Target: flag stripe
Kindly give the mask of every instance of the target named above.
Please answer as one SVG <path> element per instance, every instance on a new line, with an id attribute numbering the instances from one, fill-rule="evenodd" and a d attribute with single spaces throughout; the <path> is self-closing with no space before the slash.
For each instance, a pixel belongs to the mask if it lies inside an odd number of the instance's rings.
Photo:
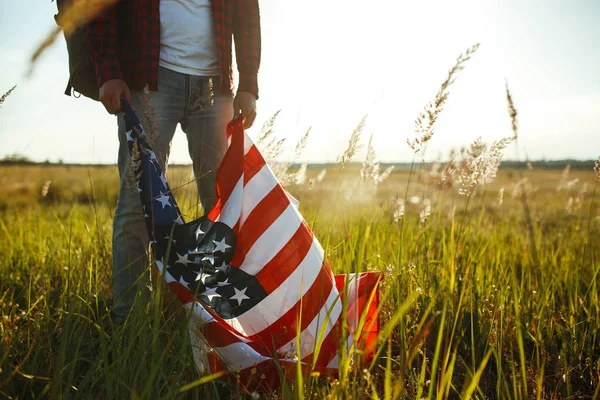
<path id="1" fill-rule="evenodd" d="M 324 339 L 329 334 L 342 312 L 342 305 L 339 299 L 337 289 L 332 285 L 328 297 L 315 317 L 311 321 L 309 316 L 305 314 L 304 306 L 302 312 L 302 322 L 309 321 L 311 322 L 307 326 L 303 326 L 300 335 L 300 358 L 304 358 L 314 352 L 317 340 L 324 325 L 325 325 Z M 296 352 L 297 337 L 293 337 L 288 343 L 278 349 L 280 354 L 285 354 L 289 352 Z M 315 282 L 314 287 L 319 285 Z M 304 298 L 309 297 L 308 293 Z M 329 317 L 327 316 L 330 311 Z"/>
<path id="2" fill-rule="evenodd" d="M 249 182 L 259 171 L 261 171 L 266 164 L 266 162 L 260 153 L 256 146 L 252 145 L 248 151 L 245 156 L 244 165 L 245 183 Z"/>
<path id="3" fill-rule="evenodd" d="M 218 221 L 223 223 L 232 228 L 236 225 L 238 220 L 239 220 L 241 207 L 242 207 L 243 180 L 243 176 L 238 179 L 236 184 L 232 190 L 231 194 L 220 211 L 220 214 L 218 218 Z"/>
<path id="4" fill-rule="evenodd" d="M 276 187 L 278 183 L 276 179 L 273 175 L 268 166 L 264 165 L 258 173 L 253 176 L 253 178 L 246 183 L 244 189 L 240 223 L 242 226 L 250 214 L 261 201 Z M 248 177 L 248 173 L 245 173 L 244 178 Z"/>
<path id="5" fill-rule="evenodd" d="M 281 314 L 279 318 L 264 329 L 256 334 L 249 336 L 248 339 L 254 341 L 264 344 L 271 350 L 280 348 L 296 337 L 297 321 L 300 312 L 302 306 L 302 319 L 300 329 L 301 332 L 305 330 L 308 325 L 320 311 L 331 306 L 326 303 L 326 296 L 334 287 L 332 279 L 328 278 L 329 274 L 326 268 L 322 268 L 318 276 L 310 287 L 302 297 L 302 304 L 299 300 L 291 307 Z"/>
<path id="6" fill-rule="evenodd" d="M 243 177 L 244 165 L 243 153 L 244 139 L 243 141 L 244 134 L 239 132 L 234 134 L 232 141 L 222 161 L 221 165 L 223 168 L 220 167 L 217 172 L 216 186 L 218 195 L 222 204 L 226 203 L 238 182 L 239 178 Z M 241 136 L 239 138 L 235 136 Z"/>
<path id="7" fill-rule="evenodd" d="M 270 193 L 265 196 L 259 204 L 255 207 L 239 230 L 237 240 L 235 252 L 231 264 L 242 267 L 244 271 L 253 274 L 249 271 L 244 269 L 243 264 L 247 254 L 261 236 L 266 233 L 269 229 L 274 230 L 272 226 L 278 219 L 282 217 L 284 212 L 289 206 L 289 202 L 285 202 L 281 201 L 282 191 L 280 187 L 275 187 Z M 262 247 L 261 248 L 268 251 L 268 248 Z"/>
<path id="8" fill-rule="evenodd" d="M 314 239 L 312 233 L 305 222 L 303 221 L 292 238 L 286 244 L 255 276 L 262 283 L 263 287 L 267 293 L 273 292 L 292 272 L 305 257 L 313 244 Z"/>
<path id="9" fill-rule="evenodd" d="M 239 265 L 239 268 L 250 275 L 254 275 L 260 271 L 285 245 L 293 236 L 302 221 L 296 208 L 288 202 L 285 209 L 260 237 L 253 243 L 245 243 L 246 248 L 250 248 L 247 252 L 241 264 L 235 262 L 242 254 L 243 249 L 238 253 L 237 248 L 232 262 L 235 265 Z M 246 238 L 238 237 L 238 241 L 245 242 Z"/>
<path id="10" fill-rule="evenodd" d="M 311 249 L 303 260 L 298 266 L 278 288 L 271 293 L 256 306 L 236 318 L 226 321 L 242 334 L 246 336 L 257 334 L 275 322 L 296 304 L 305 293 L 311 288 L 317 277 L 321 277 L 325 278 L 321 273 L 322 269 L 323 251 L 317 241 L 314 241 Z M 324 276 L 330 276 L 329 273 Z"/>

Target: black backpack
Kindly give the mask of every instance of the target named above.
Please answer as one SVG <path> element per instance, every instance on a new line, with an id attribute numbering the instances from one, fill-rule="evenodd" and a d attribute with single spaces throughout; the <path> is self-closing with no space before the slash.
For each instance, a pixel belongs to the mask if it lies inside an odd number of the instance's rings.
<path id="1" fill-rule="evenodd" d="M 97 85 L 96 73 L 95 68 L 90 58 L 90 53 L 87 42 L 85 23 L 69 36 L 65 35 L 69 60 L 69 67 L 70 77 L 65 92 L 66 95 L 71 96 L 73 92 L 77 93 L 97 101 L 99 100 L 99 89 Z M 67 8 L 71 0 L 56 0 L 58 12 L 55 16 L 55 21 L 59 21 L 58 17 L 63 10 Z"/>

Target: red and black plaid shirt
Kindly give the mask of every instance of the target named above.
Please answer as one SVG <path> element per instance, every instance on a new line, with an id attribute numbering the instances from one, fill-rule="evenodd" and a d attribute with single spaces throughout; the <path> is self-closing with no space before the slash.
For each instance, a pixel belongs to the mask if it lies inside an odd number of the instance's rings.
<path id="1" fill-rule="evenodd" d="M 147 83 L 150 90 L 156 91 L 160 51 L 160 23 L 159 0 L 120 0 L 117 5 L 110 8 L 104 13 L 87 24 L 87 34 L 92 60 L 96 67 L 98 86 L 111 79 L 124 79 L 133 90 L 142 90 Z M 261 47 L 260 24 L 258 0 L 211 0 L 216 40 L 220 65 L 220 80 L 219 91 L 231 93 L 233 89 L 232 48 L 232 35 L 235 39 L 236 57 L 239 74 L 239 91 L 248 91 L 258 95 L 257 75 L 260 62 Z"/>

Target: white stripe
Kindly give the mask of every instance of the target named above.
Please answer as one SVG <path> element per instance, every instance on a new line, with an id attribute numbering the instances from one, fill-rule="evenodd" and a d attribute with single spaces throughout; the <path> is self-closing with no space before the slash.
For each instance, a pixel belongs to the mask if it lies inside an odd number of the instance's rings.
<path id="1" fill-rule="evenodd" d="M 279 319 L 284 314 L 291 309 L 310 288 L 319 274 L 322 267 L 324 252 L 318 241 L 314 239 L 312 245 L 304 259 L 282 284 L 257 305 L 235 319 L 226 320 L 231 326 L 243 335 L 248 336 L 261 332 Z"/>
<path id="2" fill-rule="evenodd" d="M 215 321 L 214 317 L 207 311 L 202 304 L 196 301 L 193 301 L 183 305 L 184 309 L 189 313 L 191 313 L 190 320 L 190 326 L 193 322 L 196 326 L 200 327 L 210 322 Z"/>
<path id="3" fill-rule="evenodd" d="M 256 351 L 246 343 L 234 343 L 227 346 L 215 348 L 214 351 L 227 366 L 228 370 L 241 370 L 255 365 L 263 361 L 272 360 L 272 358 L 266 357 Z M 279 359 L 278 361 L 283 361 L 296 362 L 296 359 Z"/>
<path id="4" fill-rule="evenodd" d="M 233 228 L 237 222 L 240 216 L 243 190 L 244 175 L 242 174 L 235 186 L 227 201 L 220 211 L 220 214 L 217 220 L 225 224 L 231 228 Z"/>
<path id="5" fill-rule="evenodd" d="M 240 269 L 250 275 L 254 275 L 260 271 L 289 241 L 297 231 L 302 221 L 302 218 L 295 207 L 291 203 L 270 226 L 262 234 L 247 253 Z"/>
<path id="6" fill-rule="evenodd" d="M 218 324 L 214 317 L 209 313 L 201 303 L 197 301 L 195 301 L 182 305 L 186 310 L 192 314 L 190 317 L 190 328 L 195 327 L 195 331 L 199 332 L 200 328 L 209 323 L 213 324 Z M 251 341 L 250 340 L 233 332 L 230 331 L 239 341 L 247 343 Z M 211 329 L 210 327 L 206 327 L 206 329 Z M 217 329 L 217 327 L 213 327 L 212 329 Z"/>
<path id="7" fill-rule="evenodd" d="M 349 274 L 346 276 L 347 286 L 347 295 L 346 295 L 348 307 L 347 315 L 349 327 L 349 331 L 351 334 L 355 333 L 358 327 L 359 321 L 359 308 L 357 302 L 358 298 L 359 280 L 359 275 L 355 274 Z"/>
<path id="8" fill-rule="evenodd" d="M 328 363 L 327 368 L 333 368 L 337 369 L 338 368 L 339 360 L 339 356 L 337 353 L 334 358 Z"/>
<path id="9" fill-rule="evenodd" d="M 242 205 L 241 211 L 240 226 L 241 227 L 251 212 L 278 183 L 274 175 L 268 166 L 266 164 L 256 175 L 252 177 L 250 181 L 245 185 L 244 189 Z"/>
<path id="10" fill-rule="evenodd" d="M 254 145 L 250 137 L 246 134 L 245 133 L 244 142 L 244 155 L 246 155 L 251 149 Z"/>
<path id="11" fill-rule="evenodd" d="M 317 340 L 323 327 L 324 322 L 326 325 L 323 340 L 327 337 L 342 312 L 342 305 L 339 300 L 337 288 L 333 285 L 332 289 L 325 303 L 315 318 L 310 323 L 300 334 L 300 357 L 301 359 L 313 353 L 316 347 Z M 278 353 L 285 355 L 289 357 L 296 355 L 296 351 L 297 337 L 278 349 Z M 327 315 L 330 310 L 332 311 L 327 320 Z"/>

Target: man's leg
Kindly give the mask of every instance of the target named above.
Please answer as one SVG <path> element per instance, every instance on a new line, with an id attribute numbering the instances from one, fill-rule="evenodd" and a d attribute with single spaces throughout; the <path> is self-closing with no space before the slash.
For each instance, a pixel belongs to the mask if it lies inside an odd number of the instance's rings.
<path id="1" fill-rule="evenodd" d="M 194 174 L 196 178 L 201 201 L 205 214 L 214 206 L 216 199 L 216 193 L 215 186 L 217 169 L 227 149 L 226 127 L 233 117 L 233 96 L 229 94 L 220 94 L 215 90 L 212 95 L 209 89 L 213 86 L 211 82 L 217 83 L 219 78 L 199 77 L 191 77 L 190 104 L 184 118 L 181 122 L 183 131 L 187 134 L 189 152 L 193 163 Z"/>
<path id="2" fill-rule="evenodd" d="M 120 190 L 113 225 L 113 267 L 114 313 L 116 322 L 121 323 L 125 320 L 138 293 L 147 302 L 151 288 L 148 254 L 148 236 L 142 213 L 139 195 L 135 187 L 135 179 L 132 173 L 123 115 L 118 115 L 119 150 L 118 165 L 120 180 Z M 140 91 L 131 91 L 132 104 L 161 166 L 165 172 L 172 138 L 177 125 L 184 114 L 186 94 L 186 76 L 160 67 L 158 81 L 158 90 L 147 95 Z"/>

